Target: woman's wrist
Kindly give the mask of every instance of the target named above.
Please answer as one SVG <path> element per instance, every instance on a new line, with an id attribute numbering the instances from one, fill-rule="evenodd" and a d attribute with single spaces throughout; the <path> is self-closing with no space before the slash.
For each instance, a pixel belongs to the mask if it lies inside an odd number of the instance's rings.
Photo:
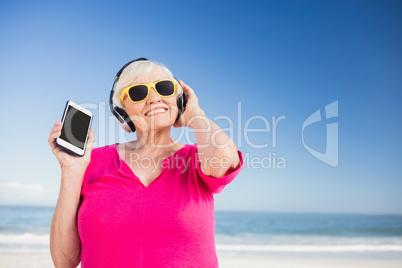
<path id="1" fill-rule="evenodd" d="M 189 118 L 188 126 L 191 128 L 195 129 L 204 128 L 207 126 L 208 126 L 209 120 L 210 119 L 206 116 L 204 111 L 200 108 L 199 108 L 196 110 L 192 111 L 192 115 L 190 119 Z"/>
<path id="2" fill-rule="evenodd" d="M 80 174 L 84 175 L 85 171 L 86 170 L 80 167 L 74 166 L 62 166 L 61 169 L 62 174 L 68 175 L 69 174 L 80 175 Z"/>
<path id="3" fill-rule="evenodd" d="M 67 168 L 62 168 L 62 183 L 73 184 L 77 184 L 81 185 L 85 172 L 85 170 L 75 168 L 65 167 Z"/>

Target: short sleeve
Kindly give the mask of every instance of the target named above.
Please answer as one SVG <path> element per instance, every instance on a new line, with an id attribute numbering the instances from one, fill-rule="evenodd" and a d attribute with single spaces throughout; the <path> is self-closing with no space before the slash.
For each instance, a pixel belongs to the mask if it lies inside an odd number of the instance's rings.
<path id="1" fill-rule="evenodd" d="M 243 162 L 243 158 L 242 154 L 239 150 L 237 151 L 239 158 L 239 163 L 237 167 L 235 168 L 230 168 L 223 177 L 214 177 L 204 174 L 201 169 L 201 164 L 199 159 L 198 158 L 198 151 L 195 145 L 194 155 L 196 164 L 196 170 L 197 174 L 207 189 L 207 190 L 213 194 L 217 194 L 219 193 L 223 190 L 226 185 L 233 181 L 236 176 L 238 175 L 244 164 Z"/>

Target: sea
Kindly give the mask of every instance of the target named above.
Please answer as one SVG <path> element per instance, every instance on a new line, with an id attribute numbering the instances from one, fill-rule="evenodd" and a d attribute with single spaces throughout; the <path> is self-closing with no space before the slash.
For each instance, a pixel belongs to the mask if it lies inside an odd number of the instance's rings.
<path id="1" fill-rule="evenodd" d="M 216 247 L 218 254 L 235 255 L 255 255 L 314 256 L 336 257 L 381 258 L 402 258 L 402 215 L 333 214 L 313 214 L 281 213 L 215 211 L 215 217 Z M 16 206 L 0 205 L 0 253 L 24 253 L 28 254 L 43 253 L 49 253 L 49 233 L 54 207 Z"/>

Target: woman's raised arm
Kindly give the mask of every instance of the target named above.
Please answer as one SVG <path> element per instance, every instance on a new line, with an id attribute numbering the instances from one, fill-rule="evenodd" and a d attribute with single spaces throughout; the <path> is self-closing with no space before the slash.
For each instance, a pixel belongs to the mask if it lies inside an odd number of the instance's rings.
<path id="1" fill-rule="evenodd" d="M 197 144 L 198 153 L 198 157 L 201 163 L 201 169 L 204 174 L 214 177 L 223 177 L 230 168 L 236 168 L 240 162 L 240 159 L 237 151 L 237 147 L 233 141 L 223 130 L 206 116 L 204 112 L 199 106 L 197 97 L 192 89 L 182 81 L 179 81 L 188 100 L 186 109 L 174 126 L 176 127 L 187 126 L 193 129 Z"/>
<path id="2" fill-rule="evenodd" d="M 78 232 L 77 223 L 77 217 L 79 206 L 82 181 L 87 167 L 90 161 L 90 157 L 94 140 L 94 130 L 90 129 L 86 150 L 83 157 L 73 156 L 65 152 L 55 144 L 55 139 L 61 135 L 61 123 L 59 120 L 53 127 L 50 133 L 48 141 L 52 151 L 58 160 L 61 168 L 62 174 L 58 199 L 51 223 L 50 236 L 50 250 L 53 262 L 56 267 L 77 267 L 80 262 L 81 256 L 81 243 Z"/>

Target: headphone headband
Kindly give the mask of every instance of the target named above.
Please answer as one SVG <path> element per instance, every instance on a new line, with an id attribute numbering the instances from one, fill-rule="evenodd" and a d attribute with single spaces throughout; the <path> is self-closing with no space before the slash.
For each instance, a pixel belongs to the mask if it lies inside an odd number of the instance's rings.
<path id="1" fill-rule="evenodd" d="M 132 63 L 138 61 L 146 61 L 149 59 L 142 57 L 137 59 L 136 59 L 129 62 L 124 65 L 117 73 L 114 79 L 114 81 L 116 84 L 121 74 L 126 67 Z"/>

